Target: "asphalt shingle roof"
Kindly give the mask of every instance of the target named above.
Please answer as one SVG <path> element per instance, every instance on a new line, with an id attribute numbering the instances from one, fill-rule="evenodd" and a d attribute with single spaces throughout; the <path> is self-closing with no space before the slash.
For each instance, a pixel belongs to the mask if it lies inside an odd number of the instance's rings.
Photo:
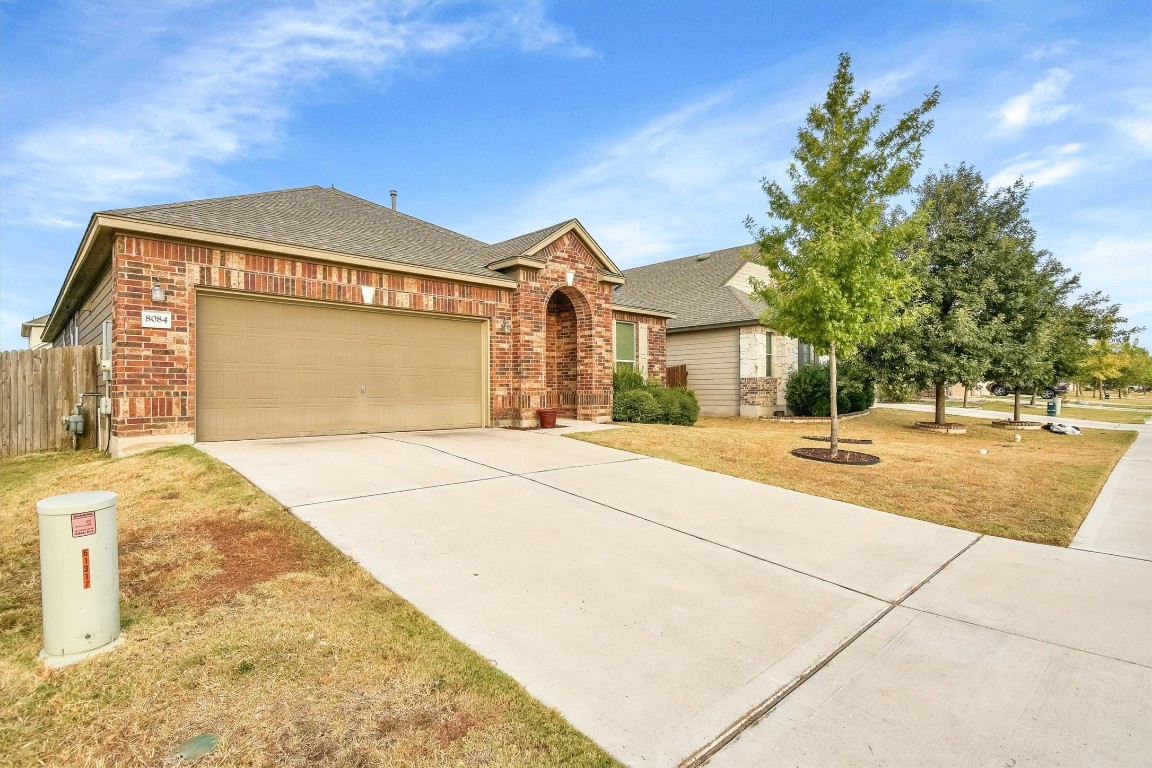
<path id="1" fill-rule="evenodd" d="M 568 222 L 499 243 L 493 246 L 333 188 L 311 186 L 300 188 L 229 197 L 106 211 L 100 213 L 141 221 L 181 226 L 218 234 L 250 238 L 267 242 L 299 246 L 478 276 L 507 279 L 506 275 L 486 267 L 520 242 L 518 253 Z"/>
<path id="2" fill-rule="evenodd" d="M 520 255 L 531 246 L 542 241 L 558 231 L 572 224 L 575 220 L 571 219 L 566 221 L 529 233 L 512 238 L 489 246 L 489 252 L 491 256 L 489 263 Z"/>
<path id="3" fill-rule="evenodd" d="M 669 329 L 741 323 L 756 323 L 765 306 L 738 289 L 724 286 L 747 261 L 740 254 L 750 246 L 740 246 L 624 270 L 626 284 L 615 289 L 613 299 L 614 305 L 663 310 L 676 314 L 668 323 Z"/>

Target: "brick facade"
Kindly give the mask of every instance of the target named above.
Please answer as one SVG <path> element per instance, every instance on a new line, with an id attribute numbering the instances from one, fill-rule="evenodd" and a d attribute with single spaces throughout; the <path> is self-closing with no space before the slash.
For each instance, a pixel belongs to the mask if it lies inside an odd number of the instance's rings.
<path id="1" fill-rule="evenodd" d="M 534 425 L 538 407 L 558 406 L 567 414 L 587 421 L 611 416 L 613 353 L 612 285 L 601 281 L 598 262 L 579 237 L 570 231 L 532 257 L 544 262 L 544 268 L 515 267 L 506 273 L 520 283 L 516 290 L 306 261 L 117 233 L 112 246 L 115 293 L 113 317 L 113 435 L 118 438 L 193 434 L 195 429 L 196 361 L 196 293 L 201 287 L 363 305 L 361 286 L 375 287 L 374 306 L 489 318 L 490 411 L 493 424 Z M 649 326 L 649 375 L 663 380 L 664 319 L 636 317 Z M 142 328 L 141 311 L 160 309 L 172 312 L 172 329 Z M 150 300 L 154 278 L 168 295 L 162 306 Z"/>
<path id="2" fill-rule="evenodd" d="M 776 409 L 780 384 L 780 379 L 773 377 L 745 377 L 740 379 L 740 405 L 745 406 L 755 406 L 771 410 Z"/>
<path id="3" fill-rule="evenodd" d="M 638 361 L 646 378 L 649 382 L 663 386 L 666 382 L 666 360 L 667 356 L 666 331 L 666 319 L 636 314 L 624 311 L 613 311 L 613 320 L 636 323 L 638 327 L 643 329 L 640 334 L 639 347 L 637 353 Z"/>
<path id="4" fill-rule="evenodd" d="M 542 407 L 562 407 L 581 421 L 610 418 L 612 398 L 611 376 L 613 365 L 611 284 L 600 281 L 598 262 L 579 237 L 570 231 L 532 257 L 546 263 L 542 269 L 519 266 L 513 272 L 519 284 L 512 296 L 514 377 L 516 385 L 511 396 L 499 403 L 502 420 L 518 425 L 536 423 L 535 411 Z M 562 396 L 548 387 L 548 305 L 554 292 L 561 292 L 570 304 L 575 318 L 577 362 L 574 406 L 561 403 Z M 493 396 L 493 414 L 496 419 L 497 401 Z M 572 274 L 572 285 L 568 285 L 568 272 Z"/>

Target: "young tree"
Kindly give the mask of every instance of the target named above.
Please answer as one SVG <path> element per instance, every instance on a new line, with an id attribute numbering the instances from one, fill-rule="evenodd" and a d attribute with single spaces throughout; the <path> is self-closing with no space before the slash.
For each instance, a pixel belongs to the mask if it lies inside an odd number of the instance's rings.
<path id="1" fill-rule="evenodd" d="M 918 188 L 918 208 L 926 217 L 927 228 L 922 238 L 913 245 L 907 259 L 920 285 L 908 308 L 910 321 L 877 338 L 863 353 L 874 373 L 884 380 L 894 377 L 914 383 L 919 388 L 935 388 L 935 422 L 946 424 L 945 399 L 947 387 L 961 382 L 967 387 L 981 380 L 990 363 L 992 337 L 986 300 L 999 267 L 994 261 L 1002 256 L 1001 239 L 1016 235 L 1024 203 L 1021 187 L 1015 186 L 991 192 L 978 171 L 965 164 L 928 175 Z"/>
<path id="2" fill-rule="evenodd" d="M 770 216 L 780 223 L 770 229 L 758 228 L 750 216 L 744 222 L 759 244 L 754 259 L 769 268 L 771 281 L 754 285 L 755 292 L 768 306 L 762 319 L 767 325 L 809 343 L 830 356 L 831 456 L 838 452 L 837 358 L 895 326 L 899 311 L 914 290 L 914 281 L 896 253 L 905 249 L 924 232 L 922 216 L 903 217 L 889 208 L 891 199 L 907 190 L 922 157 L 921 142 L 933 126 L 924 116 L 938 103 L 939 93 L 936 89 L 887 131 L 876 133 L 883 107 L 877 105 L 868 110 L 870 95 L 866 90 L 857 95 L 848 54 L 841 54 L 838 69 L 822 104 L 811 106 L 787 172 L 791 185 L 790 194 L 778 182 L 763 180 Z"/>

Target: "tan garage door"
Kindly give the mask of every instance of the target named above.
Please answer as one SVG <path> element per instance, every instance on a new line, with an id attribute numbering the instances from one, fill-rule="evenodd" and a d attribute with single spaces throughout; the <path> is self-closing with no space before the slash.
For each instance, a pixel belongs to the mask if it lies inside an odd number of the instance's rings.
<path id="1" fill-rule="evenodd" d="M 196 438 L 203 441 L 484 426 L 486 416 L 486 329 L 481 321 L 296 302 L 201 294 L 197 306 L 197 393 Z"/>

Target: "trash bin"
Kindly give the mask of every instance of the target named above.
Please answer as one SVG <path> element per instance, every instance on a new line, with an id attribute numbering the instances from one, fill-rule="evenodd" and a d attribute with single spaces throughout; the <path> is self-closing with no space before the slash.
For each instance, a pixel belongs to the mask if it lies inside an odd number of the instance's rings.
<path id="1" fill-rule="evenodd" d="M 120 624 L 116 507 L 118 495 L 104 490 L 68 494 L 45 498 L 37 503 L 39 531 L 44 641 L 41 657 L 48 665 L 57 666 L 77 661 L 119 639 Z"/>
<path id="2" fill-rule="evenodd" d="M 1047 402 L 1047 416 L 1054 416 L 1058 415 L 1058 410 L 1056 401 L 1052 400 Z"/>

